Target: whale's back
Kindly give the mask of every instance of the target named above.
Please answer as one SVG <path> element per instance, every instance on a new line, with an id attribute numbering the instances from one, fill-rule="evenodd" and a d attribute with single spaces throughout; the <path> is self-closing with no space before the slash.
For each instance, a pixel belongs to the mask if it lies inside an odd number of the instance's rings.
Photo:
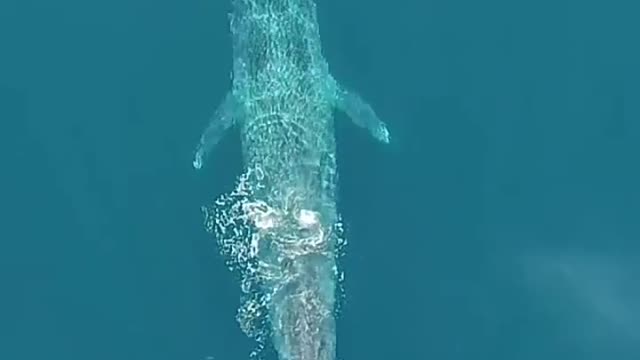
<path id="1" fill-rule="evenodd" d="M 239 119 L 241 128 L 244 162 L 249 167 L 260 167 L 269 178 L 271 183 L 283 188 L 303 188 L 316 194 L 325 190 L 330 177 L 335 173 L 333 160 L 325 158 L 335 152 L 333 117 L 335 86 L 328 70 L 328 66 L 322 55 L 315 8 L 311 0 L 236 0 L 231 20 L 234 57 L 234 76 L 233 93 L 243 111 Z"/>

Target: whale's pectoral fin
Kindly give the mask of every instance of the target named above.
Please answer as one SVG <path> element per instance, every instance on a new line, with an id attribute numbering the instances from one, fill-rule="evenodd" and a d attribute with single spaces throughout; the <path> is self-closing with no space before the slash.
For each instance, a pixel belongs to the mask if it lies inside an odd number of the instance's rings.
<path id="1" fill-rule="evenodd" d="M 380 120 L 371 106 L 355 92 L 344 88 L 338 85 L 336 88 L 336 107 L 340 110 L 345 112 L 352 120 L 355 124 L 368 130 L 375 139 L 388 144 L 390 140 L 390 134 L 384 122 Z"/>
<path id="2" fill-rule="evenodd" d="M 234 119 L 237 115 L 237 103 L 232 92 L 229 91 L 212 116 L 207 127 L 201 136 L 194 156 L 193 165 L 195 169 L 201 169 L 206 158 L 206 157 L 220 140 L 228 129 L 233 125 Z"/>

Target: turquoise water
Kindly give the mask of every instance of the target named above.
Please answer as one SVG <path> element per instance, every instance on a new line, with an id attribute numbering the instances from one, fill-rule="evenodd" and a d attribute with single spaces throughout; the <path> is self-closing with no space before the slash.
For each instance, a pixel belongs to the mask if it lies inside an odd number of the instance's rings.
<path id="1" fill-rule="evenodd" d="M 402 1 L 326 0 L 319 2 L 319 18 L 326 55 L 334 75 L 363 94 L 389 126 L 395 143 L 383 148 L 341 114 L 337 115 L 341 206 L 350 246 L 344 259 L 346 297 L 338 323 L 338 359 L 640 359 L 639 245 L 640 175 L 637 164 L 640 151 L 640 52 L 636 44 L 638 5 L 630 1 L 539 1 L 526 4 L 504 1 Z M 237 131 L 224 138 L 204 172 L 196 173 L 191 166 L 193 150 L 210 114 L 228 89 L 231 57 L 227 1 L 4 1 L 0 2 L 0 135 L 2 139 L 2 224 L 0 228 L 0 359 L 208 359 L 225 360 L 246 359 L 253 345 L 241 332 L 234 319 L 240 290 L 202 226 L 200 206 L 231 186 L 241 166 Z"/>

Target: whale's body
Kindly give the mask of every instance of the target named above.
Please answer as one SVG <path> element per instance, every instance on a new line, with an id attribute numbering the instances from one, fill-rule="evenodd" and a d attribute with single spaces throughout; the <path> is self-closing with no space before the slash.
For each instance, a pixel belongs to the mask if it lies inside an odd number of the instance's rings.
<path id="1" fill-rule="evenodd" d="M 337 284 L 336 252 L 340 242 L 339 221 L 336 205 L 336 149 L 333 113 L 336 108 L 344 111 L 359 125 L 368 129 L 374 137 L 384 142 L 389 140 L 388 131 L 369 106 L 356 94 L 341 87 L 331 76 L 322 53 L 315 6 L 312 0 L 232 0 L 231 28 L 233 36 L 233 87 L 215 113 L 200 140 L 193 163 L 195 168 L 201 168 L 207 155 L 228 128 L 235 124 L 240 126 L 245 172 L 232 194 L 223 195 L 208 212 L 207 224 L 216 234 L 230 266 L 240 269 L 243 277 L 243 290 L 249 295 L 238 316 L 243 329 L 260 340 L 268 334 L 281 360 L 333 360 L 335 356 L 335 291 Z M 265 325 L 256 320 L 266 312 Z"/>

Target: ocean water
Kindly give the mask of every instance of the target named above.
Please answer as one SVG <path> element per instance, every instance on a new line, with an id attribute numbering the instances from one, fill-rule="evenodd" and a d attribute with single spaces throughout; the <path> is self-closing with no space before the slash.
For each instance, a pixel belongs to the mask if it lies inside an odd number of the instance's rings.
<path id="1" fill-rule="evenodd" d="M 640 359 L 640 168 L 640 62 L 638 5 L 631 1 L 417 1 L 318 0 L 318 13 L 324 50 L 334 76 L 366 97 L 390 128 L 393 141 L 388 147 L 378 144 L 342 114 L 336 114 L 341 207 L 350 244 L 343 260 L 346 293 L 338 323 L 338 356 L 339 360 L 438 359 Z M 162 1 L 1 0 L 0 4 L 0 124 L 2 171 L 0 178 L 0 360 L 61 359 L 246 360 L 254 344 L 242 334 L 234 319 L 240 296 L 237 280 L 227 271 L 211 237 L 204 231 L 200 207 L 231 187 L 241 163 L 237 130 L 229 133 L 216 150 L 207 169 L 197 174 L 190 165 L 194 148 L 207 119 L 230 85 L 231 45 L 227 19 L 228 0 Z"/>

